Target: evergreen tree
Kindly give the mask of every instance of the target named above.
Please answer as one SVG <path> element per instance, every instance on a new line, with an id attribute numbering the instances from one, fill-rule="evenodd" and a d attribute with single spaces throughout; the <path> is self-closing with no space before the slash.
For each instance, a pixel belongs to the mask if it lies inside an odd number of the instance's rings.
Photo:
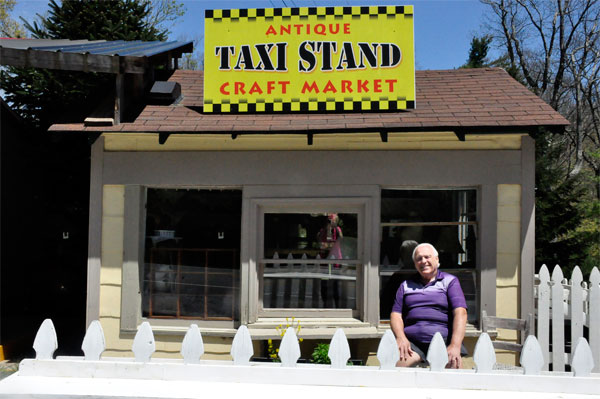
<path id="1" fill-rule="evenodd" d="M 51 317 L 57 329 L 71 334 L 59 349 L 60 354 L 76 355 L 80 353 L 80 343 L 85 332 L 86 281 L 90 166 L 89 162 L 90 146 L 84 134 L 47 134 L 46 128 L 66 115 L 79 123 L 100 101 L 114 90 L 114 76 L 109 74 L 59 71 L 27 68 L 7 68 L 0 71 L 0 84 L 7 102 L 33 129 L 20 128 L 17 132 L 2 131 L 2 262 L 11 273 L 8 280 L 2 279 L 2 297 L 12 299 L 1 303 L 10 303 L 9 325 L 15 338 L 26 337 L 27 320 L 36 325 L 45 318 Z M 171 21 L 174 0 L 162 0 L 168 7 L 159 12 L 150 9 L 150 1 L 115 0 L 109 1 L 51 1 L 49 14 L 25 26 L 34 38 L 105 40 L 162 40 L 166 38 L 167 31 L 160 28 L 162 21 Z M 17 281 L 28 281 L 24 289 Z M 12 300 L 27 297 L 26 301 Z"/>
<path id="2" fill-rule="evenodd" d="M 43 129 L 56 122 L 67 119 L 81 121 L 83 117 L 88 115 L 101 100 L 114 89 L 114 76 L 109 74 L 59 71 L 28 68 L 10 68 L 0 71 L 0 85 L 5 92 L 5 99 L 24 120 Z M 24 22 L 26 28 L 34 38 L 46 39 L 97 40 L 142 40 L 146 41 L 166 39 L 167 31 L 161 30 L 155 25 L 150 25 L 146 20 L 150 14 L 150 0 L 138 1 L 129 0 L 101 1 L 64 1 L 59 4 L 54 0 L 50 0 L 48 17 L 38 16 L 39 20 L 32 23 Z"/>
<path id="3" fill-rule="evenodd" d="M 461 67 L 463 68 L 480 68 L 488 66 L 487 57 L 489 49 L 489 46 L 492 40 L 492 37 L 487 35 L 480 37 L 473 37 L 471 41 L 471 47 L 470 47 L 468 60 L 466 64 Z"/>

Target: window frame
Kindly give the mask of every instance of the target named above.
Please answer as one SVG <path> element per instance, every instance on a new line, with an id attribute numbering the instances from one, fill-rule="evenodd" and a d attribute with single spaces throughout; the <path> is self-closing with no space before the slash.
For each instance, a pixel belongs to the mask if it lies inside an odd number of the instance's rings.
<path id="1" fill-rule="evenodd" d="M 251 324 L 270 319 L 293 316 L 307 318 L 322 318 L 324 323 L 329 319 L 336 319 L 359 320 L 374 325 L 369 307 L 370 303 L 367 292 L 371 292 L 373 284 L 379 285 L 379 281 L 374 281 L 372 277 L 372 237 L 373 223 L 372 219 L 373 197 L 331 197 L 296 197 L 274 198 L 253 198 L 248 201 L 248 223 L 242 233 L 242 240 L 247 239 L 246 245 L 242 244 L 242 275 L 247 272 L 248 278 L 242 279 L 241 296 L 248 304 L 246 319 L 242 318 L 242 324 Z M 357 247 L 358 260 L 362 261 L 357 268 L 357 274 L 356 311 L 350 311 L 346 309 L 263 309 L 262 302 L 261 261 L 263 260 L 264 242 L 264 213 L 303 213 L 305 212 L 323 212 L 356 213 L 358 222 L 358 234 Z M 244 235 L 245 231 L 255 234 Z"/>
<path id="2" fill-rule="evenodd" d="M 453 271 L 461 273 L 469 272 L 473 274 L 475 292 L 475 304 L 477 309 L 473 326 L 478 326 L 480 317 L 479 316 L 481 310 L 485 310 L 496 296 L 486 292 L 482 285 L 487 281 L 490 288 L 493 284 L 495 290 L 495 267 L 493 271 L 494 277 L 494 281 L 490 282 L 482 273 L 482 262 L 483 256 L 481 253 L 483 243 L 481 237 L 483 233 L 482 226 L 482 219 L 485 219 L 487 225 L 490 216 L 493 216 L 488 212 L 491 208 L 486 208 L 484 214 L 483 197 L 491 198 L 488 192 L 484 193 L 481 186 L 438 186 L 434 187 L 420 186 L 386 186 L 382 185 L 380 188 L 382 194 L 383 190 L 408 191 L 462 191 L 471 190 L 475 191 L 475 200 L 476 220 L 464 222 L 413 222 L 387 223 L 383 221 L 380 214 L 379 221 L 379 228 L 381 235 L 385 226 L 411 226 L 416 225 L 425 227 L 430 226 L 465 226 L 474 225 L 477 234 L 475 264 L 475 268 L 462 268 L 446 269 L 450 274 Z M 389 319 L 379 319 L 379 325 L 389 325 Z M 381 264 L 378 271 L 381 277 Z M 496 207 L 496 200 L 492 206 Z M 406 271 L 407 275 L 413 272 Z M 381 283 L 379 289 L 382 290 Z"/>
<path id="3" fill-rule="evenodd" d="M 491 311 L 495 308 L 496 270 L 495 264 L 496 248 L 497 185 L 426 186 L 370 185 L 299 185 L 183 186 L 144 184 L 124 184 L 123 259 L 121 297 L 120 330 L 125 333 L 135 333 L 142 322 L 148 321 L 158 334 L 184 333 L 191 322 L 197 323 L 208 335 L 230 336 L 240 324 L 269 326 L 282 318 L 259 316 L 258 297 L 259 293 L 256 256 L 258 247 L 257 237 L 258 209 L 261 204 L 274 204 L 280 207 L 296 204 L 321 202 L 333 204 L 332 208 L 339 211 L 342 204 L 359 205 L 363 207 L 364 222 L 363 233 L 363 286 L 357 292 L 357 308 L 361 306 L 360 314 L 356 317 L 330 318 L 317 312 L 303 317 L 321 326 L 333 327 L 339 324 L 388 329 L 389 324 L 380 320 L 380 306 L 379 302 L 380 278 L 381 190 L 388 189 L 413 190 L 448 190 L 475 189 L 477 193 L 477 224 L 481 237 L 477 242 L 476 273 L 477 302 L 479 309 Z M 180 319 L 150 319 L 142 317 L 141 300 L 141 277 L 143 262 L 143 243 L 145 228 L 145 194 L 147 188 L 180 189 L 237 189 L 242 191 L 242 203 L 240 263 L 240 318 L 233 321 L 215 321 Z"/>
<path id="4" fill-rule="evenodd" d="M 121 302 L 120 331 L 129 333 L 137 332 L 139 325 L 145 321 L 149 322 L 158 334 L 162 331 L 169 332 L 178 331 L 185 332 L 192 321 L 207 329 L 214 329 L 217 334 L 237 328 L 240 320 L 206 320 L 191 318 L 174 319 L 170 318 L 159 318 L 143 317 L 142 312 L 142 285 L 144 270 L 144 256 L 147 189 L 151 188 L 164 189 L 233 189 L 243 191 L 242 187 L 221 186 L 215 187 L 189 186 L 125 185 L 124 195 L 123 260 L 121 291 Z M 241 279 L 241 273 L 237 274 Z"/>

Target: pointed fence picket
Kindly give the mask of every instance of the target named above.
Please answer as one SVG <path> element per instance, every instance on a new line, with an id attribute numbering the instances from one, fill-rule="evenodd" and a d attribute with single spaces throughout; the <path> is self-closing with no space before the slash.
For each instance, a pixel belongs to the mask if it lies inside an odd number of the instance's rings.
<path id="1" fill-rule="evenodd" d="M 287 385 L 303 386 L 307 385 L 356 388 L 362 391 L 344 391 L 344 395 L 352 393 L 351 397 L 364 397 L 365 388 L 383 387 L 420 389 L 423 381 L 427 381 L 427 389 L 446 389 L 451 397 L 458 389 L 464 393 L 476 390 L 513 392 L 515 396 L 526 397 L 527 392 L 549 392 L 575 394 L 593 394 L 600 391 L 600 374 L 593 374 L 594 360 L 591 348 L 585 338 L 579 336 L 571 363 L 572 372 L 543 371 L 545 361 L 540 344 L 534 335 L 528 336 L 521 354 L 522 370 L 492 370 L 496 360 L 491 338 L 483 332 L 476 345 L 474 354 L 475 370 L 446 370 L 447 351 L 440 333 L 436 334 L 427 353 L 429 368 L 409 368 L 395 367 L 399 355 L 396 340 L 390 330 L 382 338 L 377 351 L 381 367 L 346 365 L 351 353 L 344 329 L 337 329 L 330 344 L 331 365 L 297 364 L 300 354 L 299 341 L 293 328 L 288 328 L 282 340 L 279 352 L 281 364 L 252 362 L 253 348 L 250 332 L 246 326 L 240 326 L 233 340 L 231 351 L 233 361 L 201 361 L 204 350 L 201 333 L 197 325 L 191 325 L 183 340 L 180 361 L 152 359 L 155 344 L 151 326 L 147 323 L 141 324 L 131 347 L 136 359 L 101 358 L 105 342 L 101 326 L 95 322 L 90 325 L 82 345 L 86 357 L 62 357 L 51 359 L 58 343 L 52 322 L 48 319 L 42 323 L 35 340 L 37 359 L 23 359 L 19 371 L 0 382 L 0 398 L 34 397 L 40 392 L 56 398 L 83 397 L 90 391 L 98 398 L 130 397 L 125 394 L 135 388 L 136 395 L 143 396 L 139 390 L 152 389 L 157 380 L 164 383 L 161 390 L 151 392 L 151 397 L 162 398 L 179 397 L 170 391 L 180 389 L 180 382 L 185 381 L 189 390 L 191 383 L 200 390 L 206 384 L 221 383 L 223 391 L 242 384 Z M 111 393 L 97 394 L 101 384 L 106 384 L 107 379 L 112 379 Z M 41 388 L 36 386 L 41 381 L 47 384 Z M 435 373 L 433 378 L 423 373 Z"/>
<path id="2" fill-rule="evenodd" d="M 567 365 L 573 366 L 576 346 L 583 336 L 589 341 L 590 352 L 594 363 L 593 372 L 600 373 L 600 273 L 597 267 L 593 268 L 588 282 L 583 281 L 583 276 L 579 267 L 574 268 L 570 280 L 565 279 L 561 267 L 557 265 L 553 269 L 551 278 L 547 266 L 543 265 L 540 270 L 535 288 L 537 325 L 536 329 L 544 360 L 544 370 L 548 370 L 550 363 L 553 371 L 564 371 Z M 570 324 L 569 332 L 571 338 L 570 352 L 565 341 L 565 323 L 567 319 Z M 550 343 L 550 330 L 553 335 Z"/>

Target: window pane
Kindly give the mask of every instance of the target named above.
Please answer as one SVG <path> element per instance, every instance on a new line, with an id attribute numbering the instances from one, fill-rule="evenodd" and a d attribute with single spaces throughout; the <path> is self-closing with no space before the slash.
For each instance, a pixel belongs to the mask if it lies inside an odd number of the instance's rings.
<path id="1" fill-rule="evenodd" d="M 356 309 L 356 281 L 358 260 L 357 237 L 358 225 L 357 214 L 345 213 L 314 214 L 302 213 L 267 213 L 264 217 L 264 260 L 262 264 L 263 276 L 263 308 L 331 308 Z"/>
<path id="2" fill-rule="evenodd" d="M 441 269 L 457 276 L 467 300 L 469 321 L 475 323 L 478 314 L 476 288 L 476 243 L 477 239 L 476 200 L 476 190 L 382 190 L 381 209 L 380 309 L 380 320 L 388 320 L 398 286 L 403 281 L 415 272 L 411 257 L 413 248 L 418 243 L 428 242 L 435 246 L 439 253 Z"/>
<path id="3" fill-rule="evenodd" d="M 241 190 L 200 190 L 148 189 L 147 196 L 145 263 L 142 302 L 144 317 L 187 318 L 210 320 L 235 320 L 239 312 L 239 260 L 241 225 Z"/>

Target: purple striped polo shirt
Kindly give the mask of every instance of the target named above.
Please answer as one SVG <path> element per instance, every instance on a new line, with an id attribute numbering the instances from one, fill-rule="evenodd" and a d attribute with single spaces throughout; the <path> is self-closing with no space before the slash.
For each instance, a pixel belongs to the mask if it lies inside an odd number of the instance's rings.
<path id="1" fill-rule="evenodd" d="M 459 307 L 467 308 L 464 295 L 457 276 L 437 270 L 438 274 L 434 280 L 424 286 L 418 274 L 414 277 L 403 282 L 398 289 L 392 311 L 402 314 L 405 334 L 410 341 L 416 343 L 430 343 L 436 331 L 440 332 L 446 341 L 451 327 L 452 311 Z"/>

